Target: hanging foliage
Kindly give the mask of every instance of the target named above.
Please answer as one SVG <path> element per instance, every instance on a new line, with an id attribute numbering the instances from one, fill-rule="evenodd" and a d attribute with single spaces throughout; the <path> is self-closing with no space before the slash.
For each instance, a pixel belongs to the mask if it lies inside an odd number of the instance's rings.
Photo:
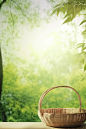
<path id="1" fill-rule="evenodd" d="M 83 1 L 79 0 L 66 0 L 65 2 L 61 2 L 61 3 L 56 5 L 54 8 L 54 10 L 51 15 L 57 12 L 57 17 L 58 15 L 61 11 L 64 15 L 64 20 L 63 24 L 66 23 L 70 22 L 71 21 L 77 16 L 83 15 L 85 18 L 86 13 L 82 14 L 81 13 L 80 15 L 81 11 L 86 10 L 86 0 L 81 0 Z M 81 55 L 83 53 L 85 56 L 86 52 L 86 43 L 80 43 L 82 44 L 78 44 L 78 48 L 81 48 Z M 86 25 L 86 18 L 78 25 L 82 25 L 82 24 Z M 85 37 L 86 35 L 86 28 L 81 34 Z M 84 62 L 84 72 L 86 69 L 86 62 Z M 82 61 L 84 59 L 84 55 L 83 57 Z"/>

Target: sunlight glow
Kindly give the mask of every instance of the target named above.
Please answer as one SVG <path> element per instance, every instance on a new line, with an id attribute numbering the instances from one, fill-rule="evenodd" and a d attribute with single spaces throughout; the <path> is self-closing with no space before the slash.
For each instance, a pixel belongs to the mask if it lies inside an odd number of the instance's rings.
<path id="1" fill-rule="evenodd" d="M 62 51 L 66 51 L 66 50 L 70 45 L 69 41 L 69 37 L 71 38 L 72 42 L 75 42 L 75 36 L 76 38 L 76 42 L 75 44 L 82 42 L 83 38 L 81 34 L 81 30 L 82 28 L 81 26 L 78 30 L 76 25 L 76 28 L 71 25 L 63 24 L 62 26 L 62 21 L 63 21 L 59 16 L 57 19 L 53 19 L 53 23 L 52 21 L 49 23 L 43 23 L 42 26 L 38 27 L 36 27 L 32 30 L 27 29 L 27 26 L 25 26 L 22 28 L 22 32 L 20 32 L 20 35 L 22 35 L 20 41 L 19 40 L 20 46 L 20 50 L 18 54 L 18 55 L 27 60 L 28 59 L 30 59 L 30 54 L 29 49 L 30 51 L 30 45 L 34 51 L 41 57 L 41 55 L 45 52 L 43 51 L 47 51 L 50 46 L 51 48 L 54 44 L 54 38 L 55 38 L 52 34 L 53 32 L 61 35 L 62 36 L 57 38 L 57 40 L 57 43 L 60 40 L 60 41 L 65 42 L 65 43 L 68 47 L 66 48 L 65 48 L 63 44 L 62 49 Z M 58 53 L 60 53 L 59 51 L 61 50 L 58 50 Z M 58 38 L 62 38 L 61 39 L 58 39 Z M 76 34 L 77 32 L 77 36 Z"/>

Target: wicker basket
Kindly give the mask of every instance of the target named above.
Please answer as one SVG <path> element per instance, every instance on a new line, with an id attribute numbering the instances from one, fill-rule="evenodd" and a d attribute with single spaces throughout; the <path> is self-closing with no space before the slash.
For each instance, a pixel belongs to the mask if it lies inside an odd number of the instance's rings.
<path id="1" fill-rule="evenodd" d="M 58 127 L 76 127 L 81 125 L 85 122 L 86 118 L 86 111 L 85 109 L 81 109 L 81 99 L 78 93 L 74 88 L 67 86 L 55 86 L 57 87 L 53 87 L 45 91 L 42 95 L 39 101 L 38 110 L 38 115 L 42 122 L 44 122 L 47 126 Z M 43 99 L 48 92 L 53 89 L 58 88 L 60 87 L 69 88 L 73 90 L 77 93 L 79 100 L 80 105 L 79 109 L 75 108 L 53 108 L 45 109 L 41 109 L 41 106 Z"/>

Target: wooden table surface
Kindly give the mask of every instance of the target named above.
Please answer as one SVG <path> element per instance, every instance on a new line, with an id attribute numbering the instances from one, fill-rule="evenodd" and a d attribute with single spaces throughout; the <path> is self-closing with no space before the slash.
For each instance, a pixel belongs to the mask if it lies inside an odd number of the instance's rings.
<path id="1" fill-rule="evenodd" d="M 55 128 L 46 126 L 44 123 L 40 122 L 0 122 L 0 129 L 57 129 Z M 86 129 L 86 124 L 85 122 L 82 126 L 74 128 L 56 128 L 59 129 Z"/>

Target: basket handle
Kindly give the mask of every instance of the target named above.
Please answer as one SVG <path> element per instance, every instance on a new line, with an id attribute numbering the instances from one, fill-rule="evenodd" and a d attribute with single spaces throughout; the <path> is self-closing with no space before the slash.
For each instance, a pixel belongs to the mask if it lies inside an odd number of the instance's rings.
<path id="1" fill-rule="evenodd" d="M 44 92 L 40 98 L 39 102 L 38 107 L 39 112 L 41 113 L 41 107 L 43 99 L 47 93 L 53 89 L 62 87 L 69 88 L 73 90 L 77 93 L 79 100 L 79 108 L 81 113 L 81 99 L 79 93 L 73 88 L 69 86 L 55 86 L 57 87 L 52 87 L 48 89 Z"/>

